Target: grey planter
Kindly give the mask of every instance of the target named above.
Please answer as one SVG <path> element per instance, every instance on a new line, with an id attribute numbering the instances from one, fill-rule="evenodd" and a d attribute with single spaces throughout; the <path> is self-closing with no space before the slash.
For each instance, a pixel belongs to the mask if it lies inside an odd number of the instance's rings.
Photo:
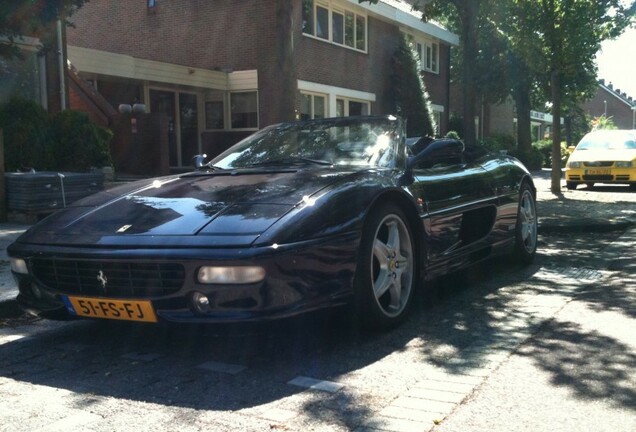
<path id="1" fill-rule="evenodd" d="M 104 176 L 103 172 L 79 173 L 65 172 L 61 173 L 55 172 L 35 172 L 33 173 L 5 173 L 5 180 L 7 207 L 9 211 L 37 213 L 43 213 L 62 208 L 79 199 L 102 190 L 104 186 Z"/>

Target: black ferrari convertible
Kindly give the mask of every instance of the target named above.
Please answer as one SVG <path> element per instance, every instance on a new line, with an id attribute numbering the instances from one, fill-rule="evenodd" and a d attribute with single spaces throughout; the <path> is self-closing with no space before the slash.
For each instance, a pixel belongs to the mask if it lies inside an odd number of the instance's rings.
<path id="1" fill-rule="evenodd" d="M 530 174 L 519 161 L 510 156 L 488 153 L 479 148 L 467 148 L 458 140 L 405 139 L 403 120 L 392 116 L 325 119 L 277 124 L 255 133 L 205 164 L 199 160 L 193 172 L 128 184 L 82 199 L 33 226 L 8 248 L 12 271 L 19 284 L 18 302 L 26 311 L 50 318 L 86 317 L 136 321 L 215 322 L 266 320 L 344 304 L 352 304 L 357 317 L 367 327 L 388 328 L 402 321 L 408 311 L 415 291 L 432 278 L 470 265 L 498 254 L 509 254 L 519 262 L 531 262 L 537 249 L 536 191 Z"/>

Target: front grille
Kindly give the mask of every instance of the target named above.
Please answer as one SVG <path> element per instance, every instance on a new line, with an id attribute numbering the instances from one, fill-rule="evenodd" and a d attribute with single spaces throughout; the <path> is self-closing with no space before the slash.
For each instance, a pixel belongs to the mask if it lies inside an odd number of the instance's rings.
<path id="1" fill-rule="evenodd" d="M 99 262 L 95 261 L 81 261 L 54 259 L 38 259 L 30 259 L 30 265 L 34 275 L 42 284 L 50 288 L 69 294 L 94 296 L 146 298 L 166 295 L 176 292 L 182 287 L 186 275 L 182 264 L 162 263 Z"/>
<path id="2" fill-rule="evenodd" d="M 595 161 L 593 162 L 584 162 L 584 166 L 587 167 L 611 167 L 614 165 L 614 161 Z"/>
<path id="3" fill-rule="evenodd" d="M 613 176 L 611 175 L 584 175 L 583 178 L 586 181 L 613 181 Z"/>

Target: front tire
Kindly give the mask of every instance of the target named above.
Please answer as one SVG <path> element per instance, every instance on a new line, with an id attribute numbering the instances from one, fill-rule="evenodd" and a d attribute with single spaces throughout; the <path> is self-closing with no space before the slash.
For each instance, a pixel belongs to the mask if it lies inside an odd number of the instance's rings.
<path id="1" fill-rule="evenodd" d="M 402 210 L 395 205 L 389 204 L 374 209 L 368 218 L 363 229 L 355 281 L 355 297 L 357 318 L 364 327 L 384 330 L 392 328 L 404 320 L 411 306 L 416 281 L 417 269 L 416 250 L 411 229 Z"/>
<path id="2" fill-rule="evenodd" d="M 569 190 L 575 190 L 577 186 L 577 183 L 573 182 L 566 182 L 566 188 Z"/>
<path id="3" fill-rule="evenodd" d="M 517 219 L 515 230 L 515 243 L 513 256 L 516 261 L 523 264 L 528 264 L 532 262 L 536 254 L 538 238 L 538 226 L 535 197 L 532 189 L 529 184 L 524 182 L 520 189 Z"/>

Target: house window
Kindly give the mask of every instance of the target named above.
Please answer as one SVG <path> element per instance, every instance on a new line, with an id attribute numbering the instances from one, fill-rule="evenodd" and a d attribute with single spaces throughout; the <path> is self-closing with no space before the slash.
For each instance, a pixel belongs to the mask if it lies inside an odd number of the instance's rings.
<path id="1" fill-rule="evenodd" d="M 344 24 L 345 20 L 343 14 L 334 10 L 332 13 L 332 39 L 334 43 L 339 44 L 344 44 L 344 33 L 345 35 Z"/>
<path id="2" fill-rule="evenodd" d="M 303 12 L 302 29 L 304 34 L 316 37 L 332 43 L 363 51 L 367 50 L 367 17 L 353 11 L 334 7 L 331 1 L 325 0 L 303 0 Z"/>
<path id="3" fill-rule="evenodd" d="M 224 129 L 224 106 L 223 101 L 210 101 L 205 103 L 205 129 Z"/>
<path id="4" fill-rule="evenodd" d="M 416 38 L 416 37 L 410 34 L 404 34 L 405 40 L 416 53 L 419 61 L 421 70 L 434 73 L 439 73 L 439 44 L 430 40 Z"/>
<path id="5" fill-rule="evenodd" d="M 316 5 L 316 22 L 315 26 L 316 30 L 315 36 L 324 39 L 329 39 L 329 12 L 327 8 Z"/>
<path id="6" fill-rule="evenodd" d="M 367 101 L 363 101 L 340 98 L 336 98 L 336 115 L 340 117 L 343 116 L 347 116 L 370 115 L 370 103 Z"/>
<path id="7" fill-rule="evenodd" d="M 303 120 L 323 118 L 326 116 L 326 96 L 313 94 L 301 93 L 301 104 L 300 119 Z"/>
<path id="8" fill-rule="evenodd" d="M 231 125 L 232 129 L 258 129 L 258 107 L 257 92 L 238 92 L 230 94 L 230 101 Z"/>

